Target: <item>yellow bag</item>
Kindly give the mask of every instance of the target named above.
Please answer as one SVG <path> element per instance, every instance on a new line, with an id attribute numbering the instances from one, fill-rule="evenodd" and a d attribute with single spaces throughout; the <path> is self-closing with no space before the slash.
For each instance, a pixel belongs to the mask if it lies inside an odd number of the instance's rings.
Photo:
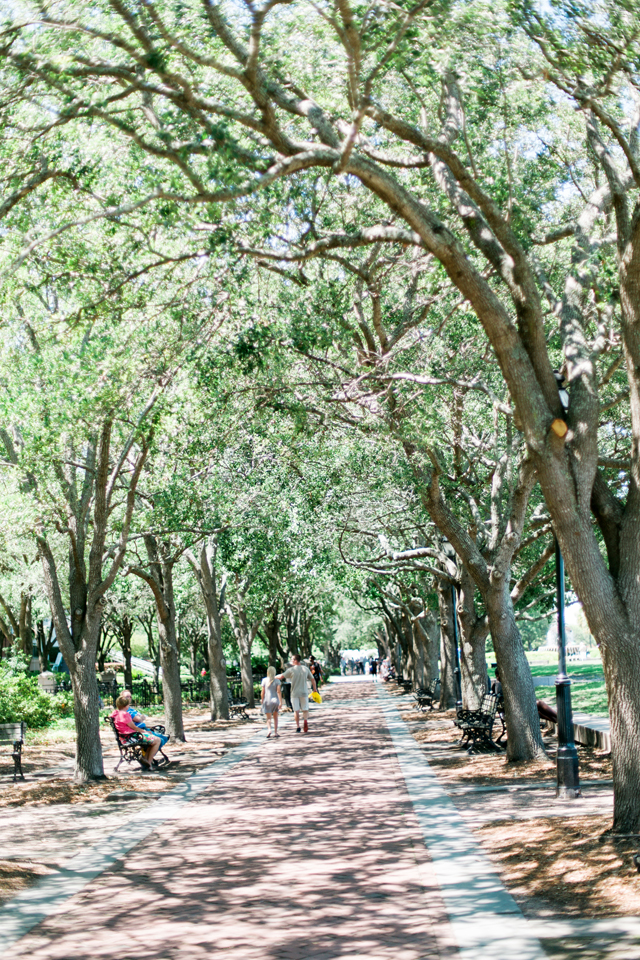
<path id="1" fill-rule="evenodd" d="M 322 698 L 320 694 L 318 692 L 312 691 L 310 695 L 314 702 L 318 703 L 322 703 Z"/>

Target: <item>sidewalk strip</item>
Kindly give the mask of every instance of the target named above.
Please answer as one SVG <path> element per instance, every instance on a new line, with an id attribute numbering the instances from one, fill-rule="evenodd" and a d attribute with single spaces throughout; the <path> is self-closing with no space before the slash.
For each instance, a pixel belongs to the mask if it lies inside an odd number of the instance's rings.
<path id="1" fill-rule="evenodd" d="M 4 904 L 0 911 L 0 957 L 14 943 L 47 917 L 59 912 L 64 902 L 78 893 L 90 882 L 148 836 L 164 822 L 176 818 L 183 807 L 224 775 L 265 739 L 263 730 L 233 748 L 222 758 L 202 769 L 159 799 L 135 814 L 119 829 L 71 859 L 55 874 L 45 878 Z"/>
<path id="2" fill-rule="evenodd" d="M 535 934 L 512 897 L 506 890 L 494 867 L 478 846 L 469 828 L 438 780 L 400 715 L 390 695 L 378 686 L 378 695 L 409 795 L 418 818 L 460 952 L 460 960 L 495 960 L 496 956 L 514 956 L 521 960 L 544 960 L 547 956 Z"/>

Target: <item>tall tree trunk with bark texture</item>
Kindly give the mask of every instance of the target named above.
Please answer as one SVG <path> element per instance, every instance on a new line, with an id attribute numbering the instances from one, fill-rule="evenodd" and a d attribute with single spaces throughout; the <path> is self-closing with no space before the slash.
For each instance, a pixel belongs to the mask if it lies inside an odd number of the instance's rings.
<path id="1" fill-rule="evenodd" d="M 464 709 L 474 710 L 479 708 L 483 697 L 487 690 L 487 672 L 485 648 L 488 631 L 488 621 L 486 617 L 478 617 L 474 600 L 475 586 L 467 570 L 463 567 L 461 571 L 458 610 L 458 617 L 460 640 L 460 655 L 462 700 Z"/>
<path id="2" fill-rule="evenodd" d="M 180 683 L 180 667 L 176 625 L 176 616 L 173 583 L 173 568 L 176 560 L 171 554 L 170 544 L 166 541 L 159 543 L 155 535 L 147 534 L 144 539 L 149 565 L 149 571 L 139 567 L 130 567 L 129 571 L 144 580 L 150 588 L 154 596 L 159 640 L 159 651 L 163 677 L 162 681 L 165 727 L 171 740 L 185 741 L 182 708 L 182 695 Z"/>
<path id="3" fill-rule="evenodd" d="M 95 668 L 104 599 L 123 563 L 135 501 L 136 488 L 147 453 L 146 443 L 142 448 L 128 482 L 125 514 L 116 551 L 106 576 L 103 571 L 110 510 L 118 478 L 126 460 L 124 453 L 115 467 L 110 463 L 112 421 L 103 422 L 100 438 L 88 444 L 82 471 L 74 463 L 65 474 L 61 471 L 60 482 L 67 499 L 70 536 L 67 579 L 69 600 L 69 621 L 62 596 L 58 567 L 43 527 L 39 529 L 37 537 L 39 555 L 43 566 L 44 582 L 55 626 L 58 644 L 69 670 L 74 694 L 74 713 L 77 736 L 75 774 L 76 780 L 83 781 L 104 775 L 99 731 L 99 700 Z M 93 501 L 93 525 L 89 526 L 89 510 Z M 124 449 L 131 452 L 135 434 Z M 77 484 L 80 471 L 82 475 L 80 490 Z"/>
<path id="4" fill-rule="evenodd" d="M 217 588 L 216 559 L 217 548 L 213 540 L 202 544 L 198 558 L 191 552 L 187 550 L 186 557 L 196 575 L 205 607 L 208 643 L 207 649 L 210 677 L 210 697 L 211 717 L 212 721 L 229 719 L 229 698 L 226 667 L 222 643 L 222 627 L 221 620 L 223 595 L 225 588 L 224 583 L 219 597 Z"/>
<path id="5" fill-rule="evenodd" d="M 440 627 L 440 710 L 450 710 L 456 705 L 457 697 L 455 674 L 455 646 L 454 623 L 454 610 L 451 584 L 439 579 L 436 586 L 438 599 Z"/>

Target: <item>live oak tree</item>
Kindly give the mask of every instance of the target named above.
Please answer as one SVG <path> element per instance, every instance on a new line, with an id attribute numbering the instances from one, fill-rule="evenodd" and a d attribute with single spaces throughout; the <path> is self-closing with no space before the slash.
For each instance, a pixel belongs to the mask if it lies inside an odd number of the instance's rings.
<path id="1" fill-rule="evenodd" d="M 462 342 L 454 326 L 438 336 L 434 331 L 451 310 L 450 298 L 439 293 L 439 278 L 430 279 L 430 270 L 419 255 L 405 256 L 389 246 L 382 253 L 374 246 L 359 256 L 342 252 L 338 267 L 320 265 L 316 271 L 311 253 L 305 257 L 308 290 L 285 289 L 263 321 L 263 340 L 285 340 L 306 362 L 297 370 L 279 355 L 264 373 L 266 395 L 291 408 L 306 406 L 310 416 L 329 424 L 345 421 L 368 437 L 380 433 L 384 446 L 378 456 L 389 456 L 389 444 L 395 442 L 408 461 L 409 471 L 394 461 L 394 482 L 412 485 L 434 525 L 419 549 L 390 550 L 388 573 L 397 561 L 415 564 L 420 556 L 425 570 L 458 586 L 464 704 L 476 708 L 486 688 L 485 640 L 490 629 L 505 686 L 510 760 L 530 759 L 543 751 L 533 683 L 516 622 L 516 606 L 531 602 L 531 591 L 552 553 L 548 524 L 540 523 L 522 539 L 536 475 L 522 448 L 522 438 L 513 426 L 513 412 L 503 396 L 504 386 L 472 342 Z M 463 560 L 459 570 L 447 571 L 440 540 L 447 535 Z M 328 322 L 341 329 L 341 337 L 325 335 Z M 278 255 L 284 265 L 299 256 L 294 252 Z M 259 304 L 264 315 L 269 308 L 265 295 Z M 407 651 L 403 628 L 396 633 Z M 345 272 L 356 276 L 352 285 L 344 278 Z M 373 567 L 383 572 L 379 556 Z M 343 304 L 353 304 L 345 314 Z"/>
<path id="2" fill-rule="evenodd" d="M 524 9 L 524 32 L 495 5 L 419 2 L 407 9 L 364 11 L 343 1 L 316 6 L 271 3 L 224 9 L 212 2 L 125 4 L 115 0 L 85 6 L 69 1 L 42 15 L 36 5 L 20 4 L 6 34 L 4 87 L 37 105 L 39 95 L 59 104 L 56 119 L 30 111 L 34 137 L 57 136 L 61 126 L 110 130 L 137 163 L 145 156 L 144 175 L 128 183 L 136 196 L 116 195 L 115 211 L 176 206 L 202 211 L 201 225 L 214 243 L 230 245 L 228 227 L 221 228 L 214 204 L 232 202 L 238 225 L 261 214 L 244 199 L 266 190 L 292 208 L 312 173 L 335 177 L 369 190 L 376 201 L 368 221 L 321 241 L 336 250 L 375 240 L 401 242 L 426 250 L 441 265 L 443 277 L 471 307 L 498 361 L 574 585 L 603 655 L 611 711 L 616 829 L 629 833 L 640 829 L 640 762 L 634 745 L 640 718 L 640 664 L 638 660 L 640 405 L 638 234 L 640 220 L 635 205 L 639 185 L 635 71 L 637 3 L 599 3 L 596 31 L 571 4 L 559 27 Z M 621 447 L 629 478 L 622 488 L 607 469 L 614 431 L 601 421 L 600 405 L 616 404 L 616 383 L 630 412 Z M 571 401 L 568 413 L 563 410 L 553 370 L 561 365 L 569 380 Z M 39 30 L 21 33 L 21 15 L 38 21 Z M 451 529 L 449 538 L 460 554 L 464 546 L 459 530 Z M 432 466 L 421 463 L 426 489 L 432 489 Z M 548 189 L 534 173 L 543 167 L 552 171 Z M 94 215 L 105 213 L 104 198 L 93 198 Z M 280 230 L 278 242 L 287 247 L 293 231 Z M 609 240 L 609 213 L 617 225 L 614 245 Z M 549 95 L 551 81 L 563 96 Z"/>

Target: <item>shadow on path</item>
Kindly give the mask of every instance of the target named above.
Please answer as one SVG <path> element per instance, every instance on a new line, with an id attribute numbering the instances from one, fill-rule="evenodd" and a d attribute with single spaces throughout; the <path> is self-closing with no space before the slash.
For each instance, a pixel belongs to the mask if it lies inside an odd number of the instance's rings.
<path id="1" fill-rule="evenodd" d="M 179 811 L 179 818 L 167 822 L 65 905 L 64 910 L 18 941 L 4 957 L 67 960 L 154 960 L 231 957 L 246 960 L 317 960 L 335 958 L 366 960 L 415 960 L 456 956 L 448 940 L 448 925 L 419 830 L 371 684 L 346 684 L 326 689 L 327 708 L 313 711 L 310 736 L 296 735 L 290 715 L 283 718 L 281 739 L 266 741 L 258 752 L 237 763 L 224 777 Z"/>

